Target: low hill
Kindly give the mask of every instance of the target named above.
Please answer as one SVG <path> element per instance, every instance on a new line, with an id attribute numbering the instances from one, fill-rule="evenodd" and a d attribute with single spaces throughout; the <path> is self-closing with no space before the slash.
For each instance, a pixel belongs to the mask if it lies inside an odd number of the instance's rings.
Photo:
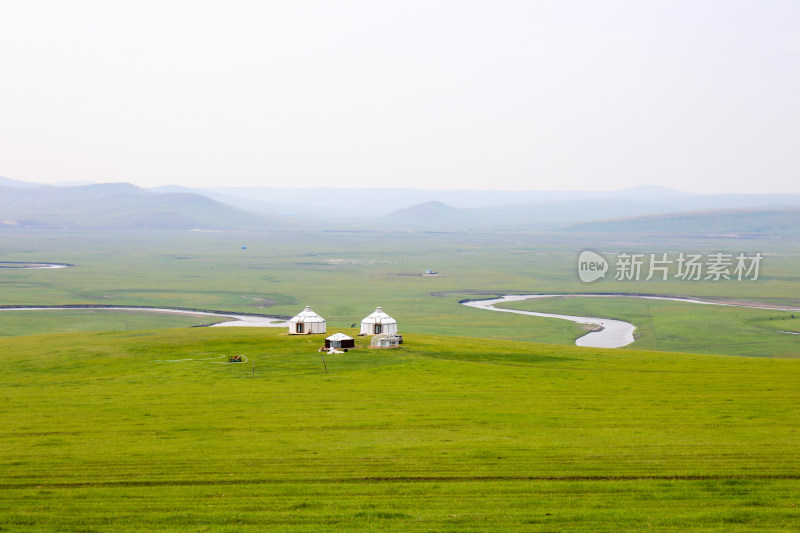
<path id="1" fill-rule="evenodd" d="M 34 187 L 0 187 L 0 221 L 6 226 L 53 228 L 142 229 L 195 229 L 222 230 L 252 228 L 275 228 L 284 226 L 286 222 L 274 217 L 270 218 L 253 214 L 231 207 L 198 194 L 186 193 L 158 194 L 124 183 L 65 187 L 38 186 Z"/>
<path id="2" fill-rule="evenodd" d="M 739 209 L 684 212 L 612 219 L 575 224 L 563 229 L 574 232 L 633 233 L 688 235 L 784 235 L 791 236 L 800 235 L 800 208 L 790 209 Z"/>
<path id="3" fill-rule="evenodd" d="M 265 199 L 259 195 L 249 198 L 230 195 L 205 189 L 197 189 L 176 185 L 170 185 L 146 189 L 153 192 L 164 193 L 188 193 L 199 194 L 226 205 L 250 212 L 291 218 L 295 220 L 302 218 L 317 220 L 324 220 L 348 218 L 353 216 L 348 210 L 334 210 L 318 205 L 303 205 Z"/>
<path id="4" fill-rule="evenodd" d="M 450 229 L 468 224 L 470 219 L 469 213 L 477 209 L 456 208 L 439 201 L 429 201 L 396 210 L 378 219 L 380 223 L 392 226 L 396 225 L 402 227 L 424 227 L 441 228 L 446 227 Z"/>
<path id="5" fill-rule="evenodd" d="M 587 199 L 539 204 L 523 204 L 488 207 L 458 208 L 438 201 L 427 202 L 394 211 L 382 217 L 367 219 L 367 224 L 374 227 L 388 229 L 410 229 L 436 231 L 540 230 L 555 229 L 571 222 L 594 220 L 611 217 L 621 212 L 638 215 L 665 212 L 669 210 L 667 206 L 656 202 L 614 198 L 601 201 Z"/>

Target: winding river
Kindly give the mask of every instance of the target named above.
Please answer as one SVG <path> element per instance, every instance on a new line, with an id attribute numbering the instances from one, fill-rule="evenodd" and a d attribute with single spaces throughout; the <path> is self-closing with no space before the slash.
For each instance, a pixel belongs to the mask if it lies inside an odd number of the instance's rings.
<path id="1" fill-rule="evenodd" d="M 70 267 L 75 265 L 65 263 L 36 263 L 22 262 L 4 261 L 0 261 L 0 269 L 57 269 Z"/>
<path id="2" fill-rule="evenodd" d="M 589 317 L 498 308 L 496 304 L 533 299 L 559 297 L 624 297 L 684 302 L 708 305 L 714 305 L 800 312 L 800 308 L 792 308 L 753 304 L 742 302 L 728 303 L 704 300 L 694 298 L 625 294 L 521 294 L 483 300 L 465 300 L 460 303 L 466 306 L 493 311 L 567 320 L 581 324 L 595 326 L 594 330 L 578 338 L 574 343 L 579 346 L 601 348 L 619 348 L 633 343 L 636 326 L 625 321 L 607 318 Z M 210 327 L 288 327 L 289 322 L 282 318 L 221 312 L 147 307 L 81 306 L 52 307 L 39 306 L 0 307 L 0 311 L 68 310 L 118 310 L 127 311 L 169 313 L 201 317 L 206 316 L 227 319 Z M 782 331 L 788 334 L 800 334 L 796 332 Z"/>
<path id="3" fill-rule="evenodd" d="M 577 316 L 508 309 L 495 307 L 497 304 L 539 298 L 566 297 L 627 297 L 647 299 L 675 301 L 709 305 L 714 305 L 790 311 L 800 311 L 796 308 L 773 307 L 761 305 L 741 303 L 726 303 L 703 300 L 692 298 L 622 294 L 530 294 L 528 295 L 508 295 L 498 298 L 483 300 L 467 300 L 460 302 L 464 305 L 486 310 L 568 320 L 580 324 L 595 325 L 599 327 L 576 340 L 575 344 L 579 346 L 602 348 L 617 348 L 629 345 L 634 342 L 634 332 L 636 328 L 633 324 L 619 320 L 603 318 Z"/>

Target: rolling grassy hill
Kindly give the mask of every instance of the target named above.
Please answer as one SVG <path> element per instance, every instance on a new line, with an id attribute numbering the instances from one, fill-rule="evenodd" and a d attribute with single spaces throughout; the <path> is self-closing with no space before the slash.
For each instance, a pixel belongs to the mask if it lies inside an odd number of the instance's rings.
<path id="1" fill-rule="evenodd" d="M 281 218 L 261 216 L 231 207 L 197 194 L 187 193 L 172 193 L 160 194 L 144 190 L 131 184 L 117 183 L 67 187 L 0 187 L 0 220 L 6 227 L 122 229 L 205 229 L 212 230 L 235 229 L 277 229 L 289 225 Z"/>

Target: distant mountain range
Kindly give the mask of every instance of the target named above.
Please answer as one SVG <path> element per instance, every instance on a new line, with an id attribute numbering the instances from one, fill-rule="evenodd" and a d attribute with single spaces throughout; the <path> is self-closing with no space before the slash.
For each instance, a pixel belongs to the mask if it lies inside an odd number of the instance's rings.
<path id="1" fill-rule="evenodd" d="M 577 199 L 573 201 L 558 201 L 550 203 L 488 207 L 458 208 L 439 202 L 428 202 L 394 211 L 384 216 L 368 220 L 377 227 L 392 227 L 408 229 L 451 230 L 553 230 L 578 221 L 603 219 L 616 216 L 621 212 L 631 214 L 643 214 L 662 211 L 667 208 L 647 202 L 622 199 L 609 199 L 601 201 L 584 199 Z"/>
<path id="2" fill-rule="evenodd" d="M 575 224 L 565 228 L 565 231 L 591 233 L 627 233 L 646 234 L 738 236 L 763 235 L 800 236 L 800 208 L 787 209 L 719 210 L 692 212 L 686 212 L 623 218 Z"/>
<path id="3" fill-rule="evenodd" d="M 127 229 L 252 229 L 256 228 L 277 229 L 288 225 L 285 221 L 240 210 L 210 199 L 200 194 L 184 193 L 161 194 L 145 190 L 125 183 L 59 187 L 15 185 L 11 187 L 0 185 L 0 227 Z"/>
<path id="4" fill-rule="evenodd" d="M 178 186 L 162 187 L 146 190 L 127 183 L 47 186 L 0 177 L 0 226 L 69 228 L 184 229 L 291 229 L 320 229 L 350 231 L 532 231 L 673 233 L 678 234 L 719 234 L 723 233 L 794 235 L 800 234 L 800 194 L 710 195 L 691 194 L 662 187 L 648 186 L 618 191 L 507 191 L 311 188 L 307 189 L 251 188 L 194 189 Z"/>
<path id="5" fill-rule="evenodd" d="M 306 189 L 221 187 L 204 189 L 181 189 L 204 194 L 244 209 L 281 214 L 313 215 L 322 213 L 326 216 L 377 217 L 412 206 L 433 202 L 439 202 L 455 208 L 499 208 L 536 206 L 547 211 L 549 217 L 558 216 L 562 220 L 585 220 L 695 210 L 800 207 L 800 194 L 718 194 L 706 195 L 689 193 L 659 186 L 642 186 L 618 191 L 512 191 L 490 190 L 433 190 L 386 188 L 341 189 L 337 188 L 310 188 Z M 565 214 L 564 207 L 572 209 Z"/>
<path id="6" fill-rule="evenodd" d="M 368 225 L 379 228 L 438 231 L 517 231 L 532 230 L 557 232 L 677 234 L 682 235 L 800 235 L 800 208 L 696 210 L 677 212 L 659 212 L 646 214 L 657 208 L 651 203 L 614 199 L 596 205 L 594 201 L 580 200 L 538 205 L 483 208 L 457 208 L 438 202 L 429 202 L 394 211 L 385 216 L 369 220 Z M 635 214 L 639 216 L 617 217 L 621 213 Z"/>
<path id="7" fill-rule="evenodd" d="M 438 202 L 459 208 L 474 208 L 497 207 L 512 205 L 536 205 L 583 200 L 598 200 L 611 198 L 637 200 L 644 198 L 661 200 L 665 198 L 686 196 L 687 193 L 659 187 L 644 187 L 614 192 L 586 191 L 513 191 L 491 190 L 437 190 L 386 188 L 363 188 L 359 189 L 325 188 L 292 189 L 278 188 L 222 188 L 218 187 L 193 191 L 207 194 L 224 196 L 230 204 L 239 206 L 238 202 L 247 201 L 250 209 L 256 209 L 258 201 L 266 203 L 269 209 L 281 209 L 287 213 L 295 213 L 297 209 L 305 210 L 312 209 L 317 213 L 335 208 L 351 217 L 377 217 L 407 207 L 430 202 Z"/>
<path id="8" fill-rule="evenodd" d="M 0 176 L 0 186 L 4 187 L 25 188 L 40 186 L 32 183 L 25 182 L 3 177 Z"/>
<path id="9" fill-rule="evenodd" d="M 268 213 L 300 216 L 318 223 L 324 221 L 327 229 L 442 231 L 558 231 L 569 226 L 569 231 L 589 230 L 591 222 L 650 216 L 665 217 L 673 213 L 708 213 L 698 227 L 692 229 L 689 221 L 673 229 L 682 233 L 707 233 L 711 220 L 719 216 L 719 223 L 713 225 L 716 232 L 724 232 L 727 226 L 733 234 L 740 228 L 758 228 L 763 233 L 786 234 L 790 229 L 779 224 L 749 224 L 745 219 L 759 217 L 744 211 L 768 211 L 800 208 L 800 194 L 694 194 L 657 186 L 644 186 L 618 191 L 509 191 L 378 189 L 345 189 L 323 188 L 298 189 L 258 188 L 219 188 L 197 191 L 241 208 Z M 616 223 L 611 227 L 635 229 L 635 222 L 628 226 Z M 715 216 L 714 212 L 737 210 Z M 668 223 L 660 232 L 670 232 Z M 583 223 L 587 226 L 571 227 Z"/>

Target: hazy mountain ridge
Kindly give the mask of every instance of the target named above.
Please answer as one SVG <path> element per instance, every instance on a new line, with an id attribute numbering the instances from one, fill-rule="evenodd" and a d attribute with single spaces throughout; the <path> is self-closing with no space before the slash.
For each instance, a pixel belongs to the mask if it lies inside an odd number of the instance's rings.
<path id="1" fill-rule="evenodd" d="M 320 218 L 320 214 L 325 212 L 325 206 L 317 205 L 306 205 L 278 202 L 265 199 L 259 199 L 257 194 L 255 198 L 233 196 L 207 189 L 194 189 L 182 186 L 171 185 L 146 189 L 154 192 L 163 193 L 188 193 L 199 194 L 216 201 L 236 208 L 255 213 L 273 215 L 284 217 L 303 217 Z M 337 213 L 330 211 L 324 214 L 328 217 Z M 339 217 L 346 217 L 346 214 L 340 214 Z"/>
<path id="2" fill-rule="evenodd" d="M 264 202 L 272 207 L 281 206 L 284 211 L 291 213 L 293 209 L 313 210 L 312 214 L 336 206 L 349 210 L 352 217 L 374 217 L 383 216 L 397 210 L 429 202 L 438 202 L 458 208 L 474 208 L 505 207 L 511 205 L 536 205 L 583 200 L 588 201 L 615 198 L 634 200 L 642 198 L 660 199 L 667 198 L 682 198 L 692 194 L 656 186 L 646 186 L 618 191 L 514 191 L 492 190 L 437 190 L 390 188 L 364 188 L 360 189 L 316 188 L 298 189 L 266 187 L 226 187 L 200 188 L 193 191 L 205 194 L 225 196 L 227 203 L 239 206 L 238 202 Z M 155 190 L 169 190 L 169 188 L 159 188 Z"/>
<path id="3" fill-rule="evenodd" d="M 232 229 L 277 228 L 286 225 L 280 219 L 261 216 L 234 208 L 210 199 L 202 195 L 190 193 L 171 193 L 161 194 L 145 190 L 126 183 L 66 187 L 0 187 L 0 221 L 7 226 L 63 228 L 130 229 Z"/>
<path id="4" fill-rule="evenodd" d="M 437 191 L 406 189 L 337 189 L 217 188 L 240 194 L 244 190 L 252 195 L 248 198 L 238 198 L 225 193 L 177 186 L 143 189 L 128 183 L 98 184 L 75 186 L 45 186 L 0 177 L 0 221 L 7 226 L 64 228 L 149 229 L 320 229 L 394 231 L 506 231 L 641 232 L 690 234 L 747 233 L 793 235 L 799 233 L 800 194 L 717 195 L 697 195 L 657 186 L 645 186 L 619 191 Z M 461 201 L 464 205 L 456 206 L 441 199 Z"/>
<path id="5" fill-rule="evenodd" d="M 0 186 L 5 187 L 24 188 L 31 187 L 35 187 L 39 185 L 35 184 L 22 181 L 12 179 L 0 176 Z"/>
<path id="6" fill-rule="evenodd" d="M 548 205 L 561 206 L 582 202 L 581 212 L 590 207 L 609 213 L 611 217 L 630 216 L 644 213 L 611 213 L 614 203 L 630 206 L 642 205 L 653 212 L 674 212 L 695 210 L 800 206 L 800 194 L 769 193 L 765 194 L 699 194 L 680 191 L 661 186 L 642 186 L 615 191 L 534 191 L 472 190 L 436 190 L 389 188 L 381 189 L 374 188 L 352 189 L 322 188 L 295 189 L 267 187 L 238 188 L 234 187 L 198 188 L 193 191 L 205 194 L 213 193 L 223 195 L 230 201 L 266 202 L 274 206 L 282 206 L 290 211 L 295 207 L 312 208 L 317 212 L 321 209 L 336 207 L 350 210 L 353 217 L 369 217 L 382 216 L 401 209 L 429 202 L 440 202 L 456 208 L 484 208 L 516 206 L 539 206 Z"/>
<path id="7" fill-rule="evenodd" d="M 513 230 L 635 232 L 646 231 L 692 233 L 760 233 L 793 234 L 793 217 L 800 208 L 780 209 L 748 209 L 688 211 L 670 211 L 671 206 L 652 202 L 615 199 L 609 199 L 599 204 L 592 200 L 584 200 L 537 205 L 516 205 L 486 208 L 458 208 L 437 202 L 429 202 L 398 210 L 381 217 L 369 220 L 376 227 L 438 231 L 460 231 Z M 619 217 L 620 212 L 631 216 Z"/>
<path id="8" fill-rule="evenodd" d="M 697 235 L 774 235 L 796 236 L 800 234 L 800 208 L 788 209 L 749 209 L 715 210 L 683 212 L 595 221 L 576 224 L 563 228 L 567 231 L 594 233 L 635 233 Z"/>

